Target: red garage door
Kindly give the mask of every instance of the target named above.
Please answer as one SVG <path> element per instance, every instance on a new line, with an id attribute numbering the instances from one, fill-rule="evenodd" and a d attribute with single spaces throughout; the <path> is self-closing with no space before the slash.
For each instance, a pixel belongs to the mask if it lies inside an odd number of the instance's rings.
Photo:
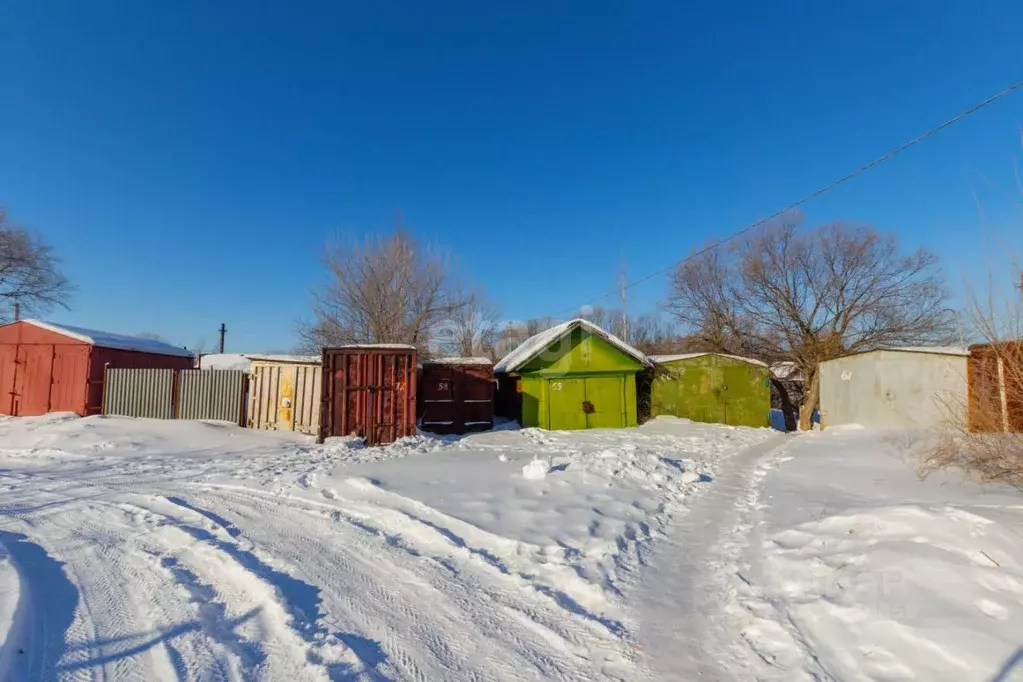
<path id="1" fill-rule="evenodd" d="M 45 344 L 0 345 L 0 414 L 19 416 L 33 416 L 59 411 L 69 411 L 83 414 L 89 353 L 88 346 Z"/>
<path id="2" fill-rule="evenodd" d="M 0 345 L 0 415 L 10 415 L 14 414 L 13 410 L 14 390 L 17 367 L 16 363 L 18 346 L 12 345 Z"/>
<path id="3" fill-rule="evenodd" d="M 12 414 L 22 416 L 42 415 L 48 412 L 54 350 L 53 345 L 23 345 L 18 348 L 17 364 L 14 385 Z"/>

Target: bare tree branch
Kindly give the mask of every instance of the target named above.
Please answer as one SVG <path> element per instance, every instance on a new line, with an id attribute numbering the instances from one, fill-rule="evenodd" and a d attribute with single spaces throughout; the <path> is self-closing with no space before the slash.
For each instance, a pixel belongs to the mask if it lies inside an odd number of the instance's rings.
<path id="1" fill-rule="evenodd" d="M 300 327 L 303 350 L 317 350 L 322 347 L 359 343 L 409 343 L 427 350 L 432 335 L 441 323 L 462 310 L 469 303 L 455 277 L 452 260 L 440 251 L 423 246 L 409 234 L 399 228 L 384 236 L 371 236 L 361 240 L 327 243 L 322 260 L 329 276 L 329 284 L 313 294 L 313 322 Z"/>
<path id="2" fill-rule="evenodd" d="M 884 235 L 866 226 L 838 222 L 802 232 L 797 215 L 771 223 L 726 250 L 714 249 L 679 265 L 672 277 L 668 307 L 678 322 L 711 350 L 754 357 L 770 362 L 793 361 L 809 383 L 799 418 L 804 429 L 817 402 L 816 368 L 819 362 L 848 353 L 895 346 L 945 343 L 955 338 L 955 322 L 947 307 L 948 293 L 936 257 L 923 249 L 904 256 L 894 235 Z"/>
<path id="3" fill-rule="evenodd" d="M 0 208 L 0 321 L 13 319 L 15 307 L 19 305 L 23 315 L 43 313 L 55 307 L 66 307 L 73 288 L 61 272 L 59 260 L 51 248 L 39 234 L 28 231 L 10 222 L 5 212 Z"/>

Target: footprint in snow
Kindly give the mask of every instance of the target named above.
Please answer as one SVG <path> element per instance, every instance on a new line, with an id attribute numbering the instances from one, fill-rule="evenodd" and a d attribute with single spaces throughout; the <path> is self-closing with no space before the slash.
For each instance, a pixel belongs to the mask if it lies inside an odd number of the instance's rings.
<path id="1" fill-rule="evenodd" d="M 1008 609 L 1002 605 L 987 599 L 981 599 L 976 602 L 977 608 L 983 613 L 989 617 L 996 620 L 1003 621 L 1008 619 L 1009 613 Z"/>

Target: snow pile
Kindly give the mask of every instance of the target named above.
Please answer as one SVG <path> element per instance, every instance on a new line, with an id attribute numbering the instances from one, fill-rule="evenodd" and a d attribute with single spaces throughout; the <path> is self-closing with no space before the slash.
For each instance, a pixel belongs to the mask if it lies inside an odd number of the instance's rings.
<path id="1" fill-rule="evenodd" d="M 994 679 L 1004 665 L 1010 665 L 1023 627 L 1023 496 L 1016 490 L 995 486 L 981 487 L 951 475 L 921 482 L 881 435 L 867 430 L 807 435 L 769 468 L 761 498 L 766 505 L 764 535 L 755 537 L 750 561 L 738 567 L 736 618 L 744 638 L 779 679 L 828 679 L 969 681 Z M 997 680 L 1023 679 L 1023 668 L 1014 675 Z"/>
<path id="2" fill-rule="evenodd" d="M 544 460 L 534 459 L 522 467 L 522 478 L 529 480 L 541 480 L 545 478 L 550 468 L 550 464 L 548 460 Z"/>

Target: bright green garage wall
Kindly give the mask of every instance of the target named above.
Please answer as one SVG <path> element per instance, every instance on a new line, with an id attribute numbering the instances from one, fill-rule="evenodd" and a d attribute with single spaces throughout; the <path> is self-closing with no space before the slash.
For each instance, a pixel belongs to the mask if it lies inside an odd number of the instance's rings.
<path id="1" fill-rule="evenodd" d="M 521 423 L 524 428 L 530 426 L 550 429 L 635 426 L 637 422 L 636 387 L 635 375 L 644 365 L 604 340 L 578 328 L 555 343 L 520 370 L 521 406 Z M 581 402 L 586 397 L 597 406 L 597 414 L 584 415 Z M 614 390 L 615 380 L 620 380 L 621 391 Z M 556 423 L 550 422 L 552 413 Z"/>
<path id="2" fill-rule="evenodd" d="M 651 416 L 667 415 L 688 418 L 694 421 L 760 427 L 769 425 L 770 401 L 770 386 L 767 368 L 724 356 L 710 354 L 658 364 L 651 387 Z"/>

